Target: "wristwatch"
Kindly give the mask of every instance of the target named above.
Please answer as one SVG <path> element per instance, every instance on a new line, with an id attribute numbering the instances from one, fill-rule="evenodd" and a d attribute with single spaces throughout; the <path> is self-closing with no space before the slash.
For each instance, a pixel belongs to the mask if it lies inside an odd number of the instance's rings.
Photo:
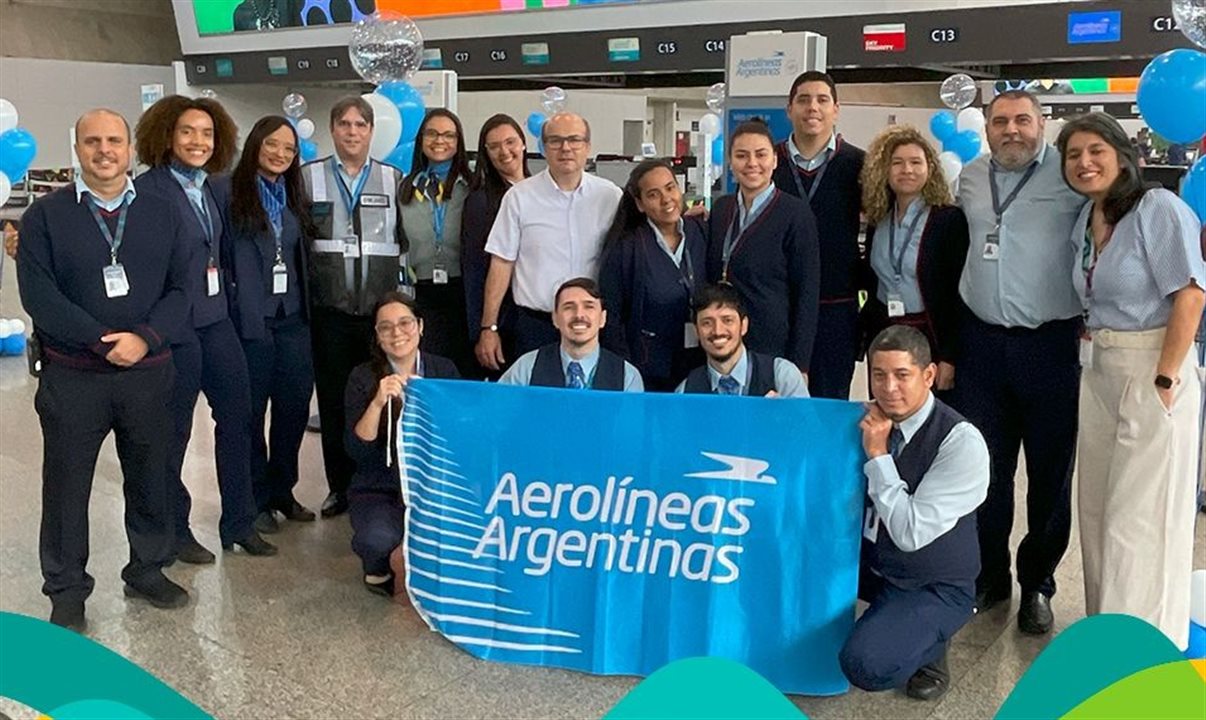
<path id="1" fill-rule="evenodd" d="M 1171 389 L 1175 384 L 1173 379 L 1168 376 L 1160 374 L 1156 374 L 1154 382 L 1158 388 L 1166 390 Z"/>
<path id="2" fill-rule="evenodd" d="M 481 325 L 480 330 L 484 331 L 488 330 L 497 333 L 499 328 L 497 324 L 493 324 L 489 325 Z"/>

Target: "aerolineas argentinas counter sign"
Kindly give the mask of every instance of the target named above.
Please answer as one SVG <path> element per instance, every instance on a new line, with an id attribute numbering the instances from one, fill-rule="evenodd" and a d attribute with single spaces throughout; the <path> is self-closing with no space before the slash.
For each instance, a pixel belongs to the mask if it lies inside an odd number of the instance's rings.
<path id="1" fill-rule="evenodd" d="M 407 587 L 415 607 L 433 629 L 475 656 L 492 660 L 560 667 L 595 673 L 645 675 L 674 660 L 694 656 L 723 656 L 749 665 L 787 693 L 832 694 L 847 689 L 836 657 L 854 621 L 863 486 L 858 404 L 832 401 L 635 394 L 514 387 L 452 381 L 418 380 L 410 384 L 398 436 L 407 513 L 406 537 Z"/>

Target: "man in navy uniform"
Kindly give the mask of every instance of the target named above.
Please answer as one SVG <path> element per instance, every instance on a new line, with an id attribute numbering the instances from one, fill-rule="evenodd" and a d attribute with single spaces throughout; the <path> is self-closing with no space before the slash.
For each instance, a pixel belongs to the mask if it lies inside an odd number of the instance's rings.
<path id="1" fill-rule="evenodd" d="M 503 384 L 640 392 L 644 390 L 643 382 L 638 370 L 619 356 L 601 347 L 599 343 L 599 334 L 606 322 L 607 315 L 597 283 L 590 278 L 581 277 L 562 282 L 554 297 L 553 323 L 560 335 L 560 341 L 523 354 L 498 381 Z"/>
<path id="2" fill-rule="evenodd" d="M 167 454 L 173 426 L 169 408 L 174 371 L 168 342 L 184 330 L 190 309 L 185 292 L 188 259 L 176 239 L 179 217 L 166 199 L 149 192 L 136 192 L 127 174 L 131 155 L 129 125 L 111 110 L 92 110 L 77 120 L 75 148 L 81 167 L 74 183 L 35 202 L 25 214 L 17 269 L 21 298 L 42 349 L 42 370 L 35 400 L 44 438 L 43 485 L 40 554 L 45 593 L 52 600 L 51 622 L 81 632 L 86 628 L 84 604 L 95 583 L 86 570 L 89 551 L 88 506 L 99 450 L 111 430 L 122 469 L 130 560 L 122 571 L 126 595 L 163 608 L 183 607 L 189 601 L 187 592 L 164 576 L 161 569 L 173 548 L 173 521 L 167 485 Z"/>
<path id="3" fill-rule="evenodd" d="M 925 336 L 909 326 L 892 326 L 879 333 L 867 351 L 874 399 L 860 425 L 868 461 L 863 468 L 869 482 L 864 514 L 859 596 L 869 604 L 839 655 L 842 670 L 853 685 L 872 692 L 903 686 L 910 697 L 933 701 L 950 688 L 946 656 L 950 638 L 974 615 L 975 581 L 981 567 L 975 513 L 987 494 L 991 466 L 986 443 L 976 428 L 931 393 L 937 371 Z"/>
<path id="4" fill-rule="evenodd" d="M 706 364 L 693 370 L 675 391 L 681 393 L 799 397 L 808 397 L 808 390 L 797 367 L 789 360 L 750 351 L 744 346 L 744 338 L 749 330 L 749 319 L 738 291 L 731 284 L 708 285 L 696 298 L 694 306 L 695 330 L 706 356 Z"/>

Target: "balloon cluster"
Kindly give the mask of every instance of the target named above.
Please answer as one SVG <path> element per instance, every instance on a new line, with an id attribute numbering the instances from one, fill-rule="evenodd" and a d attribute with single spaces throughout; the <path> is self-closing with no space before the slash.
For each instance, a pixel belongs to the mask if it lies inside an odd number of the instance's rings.
<path id="1" fill-rule="evenodd" d="M 0 98 L 0 205 L 6 203 L 11 196 L 12 184 L 24 177 L 37 152 L 37 144 L 32 134 L 27 130 L 18 126 L 18 113 L 14 105 L 8 100 Z"/>
<path id="2" fill-rule="evenodd" d="M 294 127 L 299 139 L 299 154 L 302 162 L 310 162 L 317 159 L 318 153 L 317 143 L 311 139 L 316 129 L 314 123 L 311 119 L 304 117 L 308 109 L 308 104 L 303 94 L 292 92 L 285 96 L 282 102 L 282 110 Z"/>
<path id="3" fill-rule="evenodd" d="M 354 68 L 363 79 L 378 86 L 374 92 L 361 95 L 373 108 L 374 124 L 369 154 L 373 159 L 390 164 L 405 172 L 409 172 L 414 152 L 414 140 L 425 116 L 426 108 L 422 95 L 407 81 L 421 68 L 423 52 L 423 39 L 417 25 L 410 18 L 388 11 L 378 11 L 355 23 L 349 44 L 349 56 Z"/>
<path id="4" fill-rule="evenodd" d="M 706 93 L 705 101 L 710 112 L 701 117 L 699 124 L 700 131 L 712 137 L 711 155 L 713 168 L 712 175 L 719 178 L 723 171 L 724 145 L 724 130 L 721 116 L 727 99 L 727 85 L 723 82 L 718 82 L 709 87 Z"/>
<path id="5" fill-rule="evenodd" d="M 526 120 L 526 127 L 535 140 L 535 146 L 538 153 L 543 154 L 542 130 L 549 117 L 557 113 L 564 111 L 567 105 L 567 95 L 564 89 L 557 86 L 549 86 L 541 93 L 541 105 L 544 111 L 533 111 Z"/>
<path id="6" fill-rule="evenodd" d="M 942 144 L 942 151 L 938 157 L 948 183 L 954 183 L 965 164 L 980 155 L 983 145 L 981 136 L 985 128 L 985 119 L 981 110 L 969 106 L 974 102 L 977 92 L 975 81 L 965 73 L 949 76 L 942 84 L 940 90 L 940 99 L 950 110 L 937 112 L 930 118 L 930 131 Z"/>
<path id="7" fill-rule="evenodd" d="M 1148 64 L 1139 78 L 1136 100 L 1141 116 L 1154 133 L 1173 143 L 1198 143 L 1206 134 L 1206 54 L 1199 49 L 1179 48 L 1160 54 Z M 1173 14 L 1182 33 L 1199 48 L 1206 49 L 1206 3 L 1202 0 L 1174 0 L 1172 4 Z M 1181 196 L 1195 210 L 1201 223 L 1206 224 L 1206 157 L 1199 157 L 1183 182 Z"/>
<path id="8" fill-rule="evenodd" d="M 25 323 L 19 319 L 0 319 L 0 356 L 18 356 L 24 354 L 26 346 Z"/>

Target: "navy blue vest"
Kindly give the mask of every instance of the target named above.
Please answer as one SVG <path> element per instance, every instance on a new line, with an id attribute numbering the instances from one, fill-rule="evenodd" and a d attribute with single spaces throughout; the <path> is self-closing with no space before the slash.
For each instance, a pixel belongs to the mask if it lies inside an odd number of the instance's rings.
<path id="1" fill-rule="evenodd" d="M 561 362 L 559 342 L 539 348 L 529 383 L 531 386 L 566 387 L 567 383 Z M 600 356 L 591 385 L 591 389 L 604 390 L 623 391 L 625 383 L 625 374 L 624 359 L 604 348 L 600 348 Z"/>
<path id="2" fill-rule="evenodd" d="M 761 397 L 776 389 L 774 367 L 774 356 L 752 352 L 746 347 L 746 352 L 752 365 L 750 381 L 745 395 Z M 684 392 L 691 394 L 712 394 L 713 392 L 707 364 L 693 370 L 687 377 Z"/>
<path id="3" fill-rule="evenodd" d="M 959 519 L 954 527 L 919 550 L 906 552 L 897 547 L 881 519 L 876 543 L 863 539 L 863 556 L 872 569 L 897 586 L 906 589 L 916 589 L 935 582 L 972 587 L 980 571 L 980 558 L 975 510 Z M 915 492 L 934 461 L 942 443 L 953 428 L 966 420 L 940 400 L 935 399 L 933 411 L 895 460 L 896 467 L 910 494 Z"/>

